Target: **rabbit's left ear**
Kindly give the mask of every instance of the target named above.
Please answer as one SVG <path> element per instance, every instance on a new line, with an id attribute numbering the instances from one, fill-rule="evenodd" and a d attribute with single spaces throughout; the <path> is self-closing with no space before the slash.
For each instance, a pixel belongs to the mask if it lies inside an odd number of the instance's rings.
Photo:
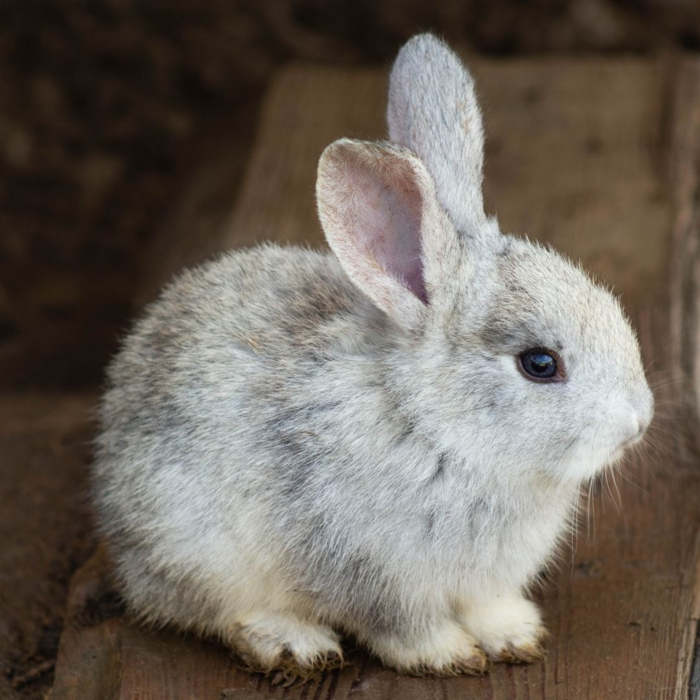
<path id="1" fill-rule="evenodd" d="M 459 231 L 475 234 L 484 229 L 485 218 L 482 191 L 483 147 L 483 132 L 481 116 L 471 76 L 453 51 L 443 42 L 431 34 L 413 36 L 400 50 L 391 72 L 387 113 L 390 141 L 409 148 L 419 156 L 434 180 L 437 197 Z"/>
<path id="2" fill-rule="evenodd" d="M 420 160 L 407 150 L 393 145 L 342 139 L 325 148 L 319 162 L 316 191 L 319 215 L 328 243 L 353 283 L 400 325 L 410 329 L 420 325 L 427 307 L 439 304 L 447 281 L 455 279 L 455 270 L 462 259 L 459 237 L 437 201 L 431 177 Z"/>

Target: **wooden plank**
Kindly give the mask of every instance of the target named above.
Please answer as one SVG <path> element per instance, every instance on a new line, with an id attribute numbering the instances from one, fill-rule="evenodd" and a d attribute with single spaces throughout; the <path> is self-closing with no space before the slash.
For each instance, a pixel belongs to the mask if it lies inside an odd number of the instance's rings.
<path id="1" fill-rule="evenodd" d="M 675 117 L 669 159 L 674 211 L 673 232 L 672 230 L 674 254 L 672 259 L 671 290 L 671 326 L 676 353 L 673 365 L 677 380 L 686 382 L 694 389 L 687 393 L 691 408 L 700 419 L 700 359 L 697 352 L 700 329 L 700 257 L 698 247 L 700 243 L 700 178 L 698 158 L 700 158 L 700 63 L 687 61 L 682 65 L 672 97 L 672 111 Z"/>
<path id="2" fill-rule="evenodd" d="M 669 163 L 672 188 L 674 215 L 672 235 L 673 243 L 673 255 L 671 260 L 670 325 L 673 352 L 672 362 L 674 383 L 686 389 L 680 396 L 690 429 L 685 459 L 692 460 L 700 447 L 700 436 L 695 428 L 700 418 L 700 62 L 687 60 L 681 64 L 672 98 L 673 125 Z M 695 567 L 694 576 L 690 576 L 689 585 L 695 589 L 691 613 L 684 628 L 678 671 L 680 681 L 692 673 L 689 695 L 692 700 L 700 700 L 700 638 L 699 634 L 700 606 L 700 534 L 696 516 Z"/>
<path id="3" fill-rule="evenodd" d="M 88 395 L 29 394 L 0 396 L 0 399 L 0 583 L 0 698 L 14 697 L 15 693 L 37 693 L 50 686 L 70 577 L 77 562 L 82 562 L 94 547 L 94 538 L 90 525 L 90 516 L 85 497 L 92 430 L 92 416 L 95 397 Z"/>
<path id="4" fill-rule="evenodd" d="M 216 645 L 171 632 L 148 632 L 119 616 L 85 616 L 86 601 L 112 601 L 104 560 L 96 559 L 77 575 L 71 591 L 67 630 L 62 639 L 52 698 L 164 697 L 395 698 L 686 698 L 693 628 L 693 593 L 697 577 L 697 528 L 700 509 L 700 474 L 677 426 L 685 417 L 676 411 L 682 384 L 664 380 L 657 390 L 658 410 L 657 451 L 630 460 L 619 483 L 619 501 L 606 495 L 591 499 L 595 511 L 576 537 L 574 554 L 564 556 L 560 569 L 539 593 L 552 636 L 546 661 L 529 666 L 495 665 L 488 677 L 436 680 L 401 677 L 357 651 L 350 653 L 352 665 L 304 686 L 283 689 L 236 669 L 226 652 Z M 622 293 L 624 302 L 637 319 L 648 365 L 663 367 L 669 351 L 668 312 L 656 315 L 649 310 L 667 295 L 666 264 L 673 213 L 662 166 L 666 142 L 661 138 L 663 85 L 670 75 L 648 60 L 473 62 L 486 114 L 488 196 L 498 211 L 504 230 L 528 231 L 578 258 Z M 268 239 L 317 244 L 321 238 L 312 203 L 315 162 L 324 145 L 338 136 L 381 137 L 386 73 L 382 71 L 346 71 L 295 66 L 282 72 L 270 90 L 250 166 L 228 226 L 206 243 L 208 251 Z M 685 117 L 687 105 L 679 99 L 671 119 L 672 133 Z"/>

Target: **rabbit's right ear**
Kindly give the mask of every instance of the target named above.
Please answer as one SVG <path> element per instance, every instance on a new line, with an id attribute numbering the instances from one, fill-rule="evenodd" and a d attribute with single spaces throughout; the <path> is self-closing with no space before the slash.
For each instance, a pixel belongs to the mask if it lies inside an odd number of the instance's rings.
<path id="1" fill-rule="evenodd" d="M 485 219 L 482 194 L 483 138 L 482 121 L 472 78 L 454 52 L 443 42 L 431 34 L 413 36 L 401 49 L 391 71 L 387 115 L 390 141 L 409 148 L 417 154 L 433 177 L 438 198 L 459 231 L 474 233 L 482 230 Z"/>
<path id="2" fill-rule="evenodd" d="M 319 216 L 328 242 L 349 277 L 376 305 L 405 328 L 416 328 L 421 324 L 428 306 L 441 305 L 446 281 L 455 279 L 455 270 L 462 259 L 459 237 L 437 201 L 431 177 L 420 160 L 408 150 L 393 145 L 342 139 L 327 147 L 320 158 L 316 189 Z"/>

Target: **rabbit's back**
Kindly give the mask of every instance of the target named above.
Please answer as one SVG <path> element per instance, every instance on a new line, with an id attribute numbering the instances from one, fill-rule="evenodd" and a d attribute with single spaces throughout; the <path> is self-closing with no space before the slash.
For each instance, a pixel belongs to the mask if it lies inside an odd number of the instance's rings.
<path id="1" fill-rule="evenodd" d="M 180 274 L 150 307 L 130 332 L 108 370 L 108 387 L 101 406 L 102 434 L 100 441 L 101 457 L 116 456 L 138 437 L 143 439 L 141 446 L 150 441 L 169 443 L 202 422 L 229 421 L 233 409 L 238 425 L 245 416 L 245 397 L 252 391 L 265 391 L 267 381 L 283 382 L 285 375 L 297 376 L 291 365 L 303 364 L 316 354 L 332 351 L 334 323 L 344 315 L 352 321 L 358 312 L 348 314 L 357 298 L 335 261 L 328 255 L 298 249 L 267 246 L 225 255 L 219 260 Z"/>
<path id="2" fill-rule="evenodd" d="M 289 455 L 289 439 L 280 433 L 288 422 L 306 382 L 323 372 L 323 363 L 371 341 L 362 309 L 372 307 L 351 287 L 335 259 L 326 254 L 298 249 L 267 246 L 229 254 L 177 277 L 136 324 L 109 368 L 107 388 L 100 409 L 101 428 L 94 471 L 94 489 L 102 530 L 108 536 L 128 601 L 147 617 L 164 618 L 162 610 L 173 609 L 173 618 L 200 628 L 209 605 L 212 615 L 220 608 L 216 587 L 228 579 L 234 562 L 243 599 L 250 581 L 266 581 L 263 570 L 280 568 L 273 537 L 261 543 L 284 485 L 278 481 L 294 482 L 294 472 L 282 473 L 288 460 L 274 460 L 280 450 Z"/>

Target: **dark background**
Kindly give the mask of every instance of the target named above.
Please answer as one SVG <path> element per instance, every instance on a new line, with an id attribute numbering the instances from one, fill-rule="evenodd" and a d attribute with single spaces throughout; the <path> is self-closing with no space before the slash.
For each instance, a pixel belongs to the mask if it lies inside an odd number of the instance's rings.
<path id="1" fill-rule="evenodd" d="M 275 68 L 292 59 L 350 65 L 387 63 L 408 35 L 429 28 L 465 49 L 504 57 L 537 53 L 659 53 L 673 48 L 700 49 L 700 4 L 695 0 L 556 0 L 516 1 L 334 0 L 224 0 L 44 2 L 0 0 L 0 387 L 5 390 L 93 388 L 99 383 L 104 364 L 130 316 L 149 247 L 191 178 L 217 144 L 211 134 L 225 135 L 231 158 L 227 196 L 231 203 L 254 132 L 259 101 Z"/>
<path id="2" fill-rule="evenodd" d="M 81 401 L 65 400 L 68 393 L 96 392 L 107 360 L 153 279 L 153 251 L 167 249 L 169 228 L 179 225 L 180 206 L 214 160 L 227 159 L 197 204 L 212 221 L 230 211 L 254 137 L 261 98 L 276 68 L 291 60 L 348 65 L 387 65 L 402 42 L 416 31 L 431 30 L 441 34 L 460 50 L 507 58 L 525 55 L 661 54 L 700 50 L 700 3 L 696 0 L 537 0 L 533 2 L 432 0 L 237 0 L 41 2 L 0 0 L 0 426 L 0 546 L 0 696 L 42 697 L 51 682 L 69 576 L 95 546 L 84 494 L 92 430 Z"/>

